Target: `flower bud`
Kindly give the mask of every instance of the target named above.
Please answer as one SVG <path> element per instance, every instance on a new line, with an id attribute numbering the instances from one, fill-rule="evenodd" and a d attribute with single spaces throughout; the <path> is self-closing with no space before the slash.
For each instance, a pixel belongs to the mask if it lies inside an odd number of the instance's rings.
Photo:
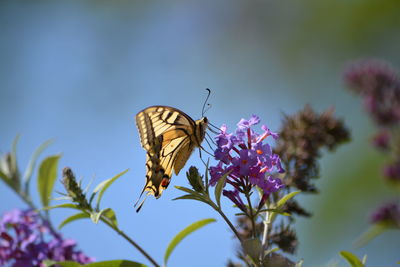
<path id="1" fill-rule="evenodd" d="M 82 208 L 88 209 L 90 210 L 92 209 L 87 200 L 85 194 L 84 194 L 82 189 L 79 184 L 78 184 L 74 175 L 72 171 L 69 167 L 65 167 L 63 170 L 63 175 L 62 182 L 68 194 L 68 196 L 72 198 L 72 201 L 78 203 L 78 205 Z"/>
<path id="2" fill-rule="evenodd" d="M 198 192 L 204 192 L 204 189 L 203 178 L 199 173 L 197 168 L 193 166 L 191 166 L 186 174 L 190 184 L 195 191 Z"/>

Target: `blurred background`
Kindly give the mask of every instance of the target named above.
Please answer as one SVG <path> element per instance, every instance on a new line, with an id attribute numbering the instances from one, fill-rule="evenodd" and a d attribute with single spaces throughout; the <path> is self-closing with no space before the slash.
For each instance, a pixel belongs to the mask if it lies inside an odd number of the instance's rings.
<path id="1" fill-rule="evenodd" d="M 319 112 L 333 106 L 351 130 L 353 141 L 331 154 L 325 153 L 321 165 L 322 176 L 317 183 L 321 193 L 317 195 L 305 195 L 298 199 L 315 215 L 310 219 L 299 219 L 296 224 L 300 244 L 295 259 L 305 259 L 305 266 L 327 266 L 333 263 L 345 265 L 338 255 L 340 250 L 350 250 L 359 256 L 368 255 L 368 266 L 393 266 L 399 259 L 400 233 L 385 233 L 361 249 L 353 249 L 353 243 L 368 226 L 369 214 L 373 209 L 394 196 L 394 192 L 383 182 L 380 169 L 386 159 L 368 145 L 375 128 L 362 109 L 359 99 L 344 89 L 341 75 L 346 65 L 354 59 L 374 57 L 388 60 L 395 66 L 400 67 L 400 2 L 396 0 L 386 1 L 319 1 L 315 0 L 289 1 L 4 1 L 0 3 L 0 153 L 7 153 L 15 136 L 21 134 L 18 150 L 19 166 L 24 169 L 33 150 L 48 138 L 56 141 L 42 156 L 58 153 L 63 154 L 59 167 L 69 166 L 84 183 L 93 178 L 96 184 L 128 168 L 129 172 L 114 184 L 104 196 L 103 206 L 114 208 L 121 228 L 160 262 L 171 237 L 189 224 L 200 219 L 214 217 L 218 222 L 207 226 L 185 239 L 170 257 L 170 266 L 224 266 L 229 259 L 235 259 L 236 244 L 228 227 L 208 206 L 192 201 L 171 201 L 182 194 L 173 185 L 188 186 L 184 173 L 190 165 L 202 166 L 196 151 L 178 178 L 174 176 L 170 186 L 160 199 L 148 198 L 141 212 L 137 214 L 133 206 L 144 184 L 145 166 L 145 153 L 140 144 L 134 120 L 135 113 L 148 106 L 157 104 L 177 107 L 196 119 L 200 118 L 207 87 L 212 89 L 211 108 L 206 115 L 214 125 L 226 123 L 231 131 L 240 119 L 257 113 L 274 132 L 279 130 L 283 114 L 293 114 L 309 102 Z M 76 239 L 81 249 L 98 260 L 125 259 L 148 263 L 134 248 L 103 225 L 83 220 L 66 226 L 62 231 L 65 237 Z M 0 184 L 0 213 L 25 206 L 11 190 Z M 72 211 L 55 210 L 50 214 L 57 225 Z M 234 213 L 228 200 L 223 203 L 232 218 Z M 32 193 L 39 204 L 36 188 L 32 186 Z M 58 180 L 55 190 L 64 191 Z"/>

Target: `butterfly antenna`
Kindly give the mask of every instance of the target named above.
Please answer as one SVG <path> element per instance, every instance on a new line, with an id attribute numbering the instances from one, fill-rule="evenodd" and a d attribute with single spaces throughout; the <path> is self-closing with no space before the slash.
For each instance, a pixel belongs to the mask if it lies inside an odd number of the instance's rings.
<path id="1" fill-rule="evenodd" d="M 208 91 L 208 94 L 204 103 L 203 102 L 202 113 L 202 117 L 204 117 L 205 112 L 209 109 L 205 110 L 205 107 L 211 93 L 211 90 L 208 88 L 205 89 Z"/>
<path id="2" fill-rule="evenodd" d="M 204 113 L 206 113 L 210 108 L 211 110 L 212 105 L 209 103 L 207 103 L 207 108 L 205 108 Z"/>

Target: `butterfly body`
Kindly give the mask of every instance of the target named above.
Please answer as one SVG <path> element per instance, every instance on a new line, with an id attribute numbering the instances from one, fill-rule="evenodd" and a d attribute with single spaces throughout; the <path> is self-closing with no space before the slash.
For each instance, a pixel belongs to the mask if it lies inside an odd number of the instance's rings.
<path id="1" fill-rule="evenodd" d="M 205 135 L 208 122 L 206 117 L 195 121 L 189 116 L 183 112 L 175 108 L 166 106 L 151 106 L 139 112 L 136 116 L 136 122 L 140 137 L 142 147 L 146 150 L 146 181 L 142 193 L 146 191 L 158 198 L 161 196 L 163 190 L 168 187 L 173 171 L 177 176 L 196 147 L 200 147 Z"/>

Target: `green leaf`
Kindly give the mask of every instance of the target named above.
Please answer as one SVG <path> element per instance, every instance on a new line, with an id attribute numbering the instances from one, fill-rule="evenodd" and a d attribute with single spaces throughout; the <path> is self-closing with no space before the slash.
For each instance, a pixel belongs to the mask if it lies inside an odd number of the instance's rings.
<path id="1" fill-rule="evenodd" d="M 70 203 L 63 203 L 65 204 L 61 204 L 52 206 L 43 207 L 42 210 L 48 210 L 58 208 L 70 208 L 78 210 L 82 210 L 81 209 L 78 205 Z"/>
<path id="2" fill-rule="evenodd" d="M 97 193 L 96 191 L 96 193 L 92 193 L 90 197 L 88 203 L 89 201 L 89 205 L 91 205 L 93 200 Z"/>
<path id="3" fill-rule="evenodd" d="M 223 187 L 224 187 L 227 176 L 232 172 L 230 171 L 228 171 L 228 172 L 221 176 L 221 177 L 217 183 L 215 187 L 215 192 L 214 190 L 215 197 L 218 207 L 220 207 L 220 198 L 222 193 Z"/>
<path id="4" fill-rule="evenodd" d="M 175 188 L 176 188 L 189 194 L 173 199 L 174 200 L 185 199 L 189 199 L 201 201 L 207 204 L 211 205 L 210 200 L 208 196 L 197 192 L 188 188 L 181 186 L 175 186 Z"/>
<path id="5" fill-rule="evenodd" d="M 91 263 L 83 266 L 88 267 L 147 267 L 146 265 L 136 262 L 125 260 L 113 260 L 109 261 L 106 261 Z"/>
<path id="6" fill-rule="evenodd" d="M 180 190 L 193 195 L 197 195 L 199 196 L 201 195 L 197 192 L 191 189 L 181 186 L 176 186 L 174 187 Z"/>
<path id="7" fill-rule="evenodd" d="M 176 198 L 172 200 L 186 199 L 197 200 L 203 202 L 207 204 L 210 204 L 208 200 L 205 198 L 201 196 L 197 196 L 189 194 L 188 195 L 184 195 Z"/>
<path id="8" fill-rule="evenodd" d="M 72 201 L 72 198 L 68 196 L 60 196 L 62 197 L 53 198 L 51 199 L 56 201 L 65 200 Z"/>
<path id="9" fill-rule="evenodd" d="M 286 216 L 290 216 L 291 214 L 278 209 L 261 209 L 263 210 L 259 210 L 258 213 L 267 212 L 273 212 Z"/>
<path id="10" fill-rule="evenodd" d="M 67 218 L 63 221 L 62 221 L 58 227 L 58 229 L 60 229 L 65 226 L 65 225 L 69 223 L 77 220 L 86 218 L 90 218 L 90 215 L 84 212 L 80 212 Z"/>
<path id="11" fill-rule="evenodd" d="M 94 177 L 92 179 L 91 178 L 89 182 L 83 191 L 83 192 L 85 195 L 88 191 L 92 183 L 93 183 Z"/>
<path id="12" fill-rule="evenodd" d="M 115 213 L 111 208 L 107 208 L 97 212 L 92 212 L 90 215 L 91 220 L 95 223 L 97 224 L 100 219 L 102 216 L 106 218 L 112 225 L 117 226 L 117 221 Z"/>
<path id="13" fill-rule="evenodd" d="M 41 162 L 38 173 L 38 178 L 37 182 L 39 195 L 43 206 L 48 206 L 51 196 L 54 184 L 57 177 L 58 162 L 60 158 L 60 155 L 54 155 L 46 158 Z"/>
<path id="14" fill-rule="evenodd" d="M 0 169 L 0 177 L 2 181 L 3 179 L 4 183 L 5 183 L 10 187 L 12 187 L 11 180 L 6 176 L 8 175 L 4 174 Z"/>
<path id="15" fill-rule="evenodd" d="M 115 212 L 110 208 L 108 208 L 102 211 L 103 218 L 104 217 L 106 217 L 109 221 L 112 224 L 117 227 L 118 227 L 118 224 Z"/>
<path id="16" fill-rule="evenodd" d="M 253 238 L 255 239 L 251 239 L 245 240 L 242 242 L 242 246 L 245 253 L 252 259 L 254 263 L 258 262 L 262 251 L 262 246 L 261 241 L 257 238 Z"/>
<path id="17" fill-rule="evenodd" d="M 356 247 L 360 247 L 365 245 L 370 241 L 387 230 L 392 229 L 391 225 L 386 223 L 377 223 L 379 224 L 374 224 L 366 230 L 356 242 Z"/>
<path id="18" fill-rule="evenodd" d="M 179 243 L 187 236 L 193 232 L 208 224 L 212 222 L 215 222 L 216 220 L 212 218 L 207 218 L 209 219 L 204 219 L 196 222 L 190 225 L 177 234 L 171 241 L 168 246 L 165 253 L 164 258 L 164 265 L 166 266 L 168 260 L 172 252 Z"/>
<path id="19" fill-rule="evenodd" d="M 49 267 L 57 263 L 56 261 L 47 259 L 45 260 L 42 261 L 42 263 L 46 266 L 44 267 Z"/>
<path id="20" fill-rule="evenodd" d="M 296 195 L 302 191 L 295 191 L 290 193 L 289 193 L 284 196 L 277 202 L 277 207 L 275 208 L 279 208 L 282 207 L 285 203 Z"/>
<path id="21" fill-rule="evenodd" d="M 279 210 L 285 203 L 296 195 L 302 191 L 295 191 L 290 193 L 289 193 L 284 196 L 277 202 L 276 207 L 273 207 L 272 210 L 276 210 L 271 212 L 272 213 L 270 219 L 271 222 L 273 222 L 278 214 L 280 214 L 286 216 L 290 216 L 290 214 Z M 267 210 L 269 210 L 268 208 Z"/>
<path id="22" fill-rule="evenodd" d="M 62 262 L 55 262 L 48 266 L 54 266 L 52 265 L 57 264 L 58 266 L 65 267 L 81 267 L 85 265 L 82 265 L 76 262 L 72 261 L 64 261 Z M 85 266 L 87 266 L 86 264 Z"/>
<path id="23" fill-rule="evenodd" d="M 25 169 L 24 176 L 23 176 L 25 192 L 28 193 L 29 189 L 29 183 L 32 176 L 33 171 L 39 156 L 53 141 L 51 140 L 47 140 L 47 141 L 40 145 L 34 152 L 29 161 L 27 168 Z"/>
<path id="24" fill-rule="evenodd" d="M 99 192 L 99 194 L 97 198 L 96 207 L 97 211 L 99 208 L 101 199 L 102 199 L 104 193 L 108 188 L 111 184 L 128 171 L 130 169 L 126 169 L 126 170 L 118 174 L 112 178 L 106 180 L 102 182 L 93 190 L 93 194 Z"/>
<path id="25" fill-rule="evenodd" d="M 350 266 L 355 267 L 364 267 L 364 266 L 360 260 L 355 255 L 350 252 L 346 251 L 341 251 L 340 254 L 350 265 Z"/>
<path id="26" fill-rule="evenodd" d="M 291 216 L 291 214 L 287 212 L 283 212 L 282 210 L 272 209 L 265 209 L 261 211 L 258 211 L 258 213 L 267 212 L 265 211 L 271 212 L 275 217 L 277 213 L 278 214 L 285 216 Z"/>
<path id="27" fill-rule="evenodd" d="M 97 224 L 100 218 L 101 214 L 104 210 L 97 212 L 95 211 L 91 212 L 90 215 L 90 219 L 91 219 L 93 223 Z"/>

